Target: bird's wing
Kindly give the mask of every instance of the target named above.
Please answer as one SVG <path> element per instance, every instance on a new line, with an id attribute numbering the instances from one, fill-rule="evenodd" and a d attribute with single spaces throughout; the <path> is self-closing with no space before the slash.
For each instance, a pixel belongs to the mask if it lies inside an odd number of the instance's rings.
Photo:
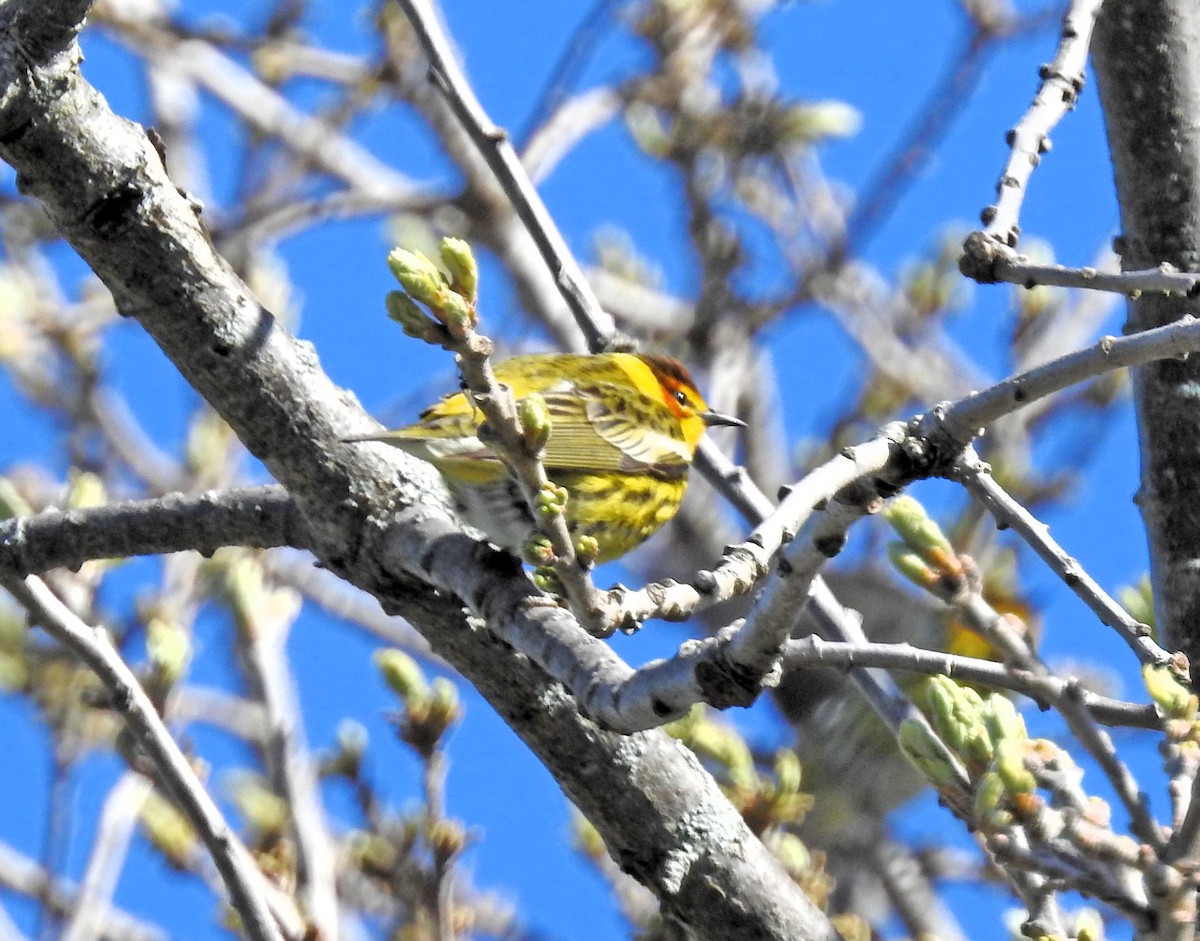
<path id="1" fill-rule="evenodd" d="M 467 483 L 487 483 L 503 475 L 506 471 L 495 453 L 479 439 L 476 431 L 483 417 L 462 392 L 448 395 L 421 412 L 418 422 L 405 427 L 355 439 L 386 443 L 433 464 L 450 479 Z"/>
<path id="2" fill-rule="evenodd" d="M 543 459 L 546 467 L 586 471 L 612 471 L 626 473 L 651 472 L 666 476 L 679 476 L 686 472 L 692 456 L 685 442 L 665 432 L 678 423 L 666 407 L 624 386 L 601 382 L 585 384 L 566 383 L 543 392 L 551 418 L 551 431 Z"/>
<path id="3" fill-rule="evenodd" d="M 551 432 L 542 458 L 552 477 L 554 469 L 588 472 L 652 473 L 669 478 L 684 475 L 693 457 L 685 442 L 660 429 L 672 429 L 678 422 L 666 407 L 623 385 L 605 382 L 577 383 L 565 379 L 542 392 L 551 420 Z M 504 472 L 497 455 L 476 434 L 483 417 L 463 393 L 451 394 L 422 411 L 419 423 L 363 439 L 385 442 L 432 463 L 449 476 L 468 482 L 487 482 Z"/>

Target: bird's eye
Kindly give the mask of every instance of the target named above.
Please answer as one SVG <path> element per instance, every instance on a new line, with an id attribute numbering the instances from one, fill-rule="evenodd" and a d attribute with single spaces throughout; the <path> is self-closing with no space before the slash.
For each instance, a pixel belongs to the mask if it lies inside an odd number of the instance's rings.
<path id="1" fill-rule="evenodd" d="M 686 394 L 683 390 L 676 390 L 674 394 L 675 399 L 681 406 L 689 406 L 689 400 Z"/>

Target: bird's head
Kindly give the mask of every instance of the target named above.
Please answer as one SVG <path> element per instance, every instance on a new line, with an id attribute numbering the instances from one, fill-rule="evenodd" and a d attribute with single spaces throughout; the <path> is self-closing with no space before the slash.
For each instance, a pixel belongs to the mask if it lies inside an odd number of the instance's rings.
<path id="1" fill-rule="evenodd" d="M 712 411 L 708 406 L 687 369 L 678 361 L 672 358 L 638 353 L 637 358 L 648 367 L 658 387 L 658 396 L 680 422 L 683 438 L 691 449 L 695 449 L 708 426 L 730 426 L 745 427 L 745 423 L 735 417 Z"/>

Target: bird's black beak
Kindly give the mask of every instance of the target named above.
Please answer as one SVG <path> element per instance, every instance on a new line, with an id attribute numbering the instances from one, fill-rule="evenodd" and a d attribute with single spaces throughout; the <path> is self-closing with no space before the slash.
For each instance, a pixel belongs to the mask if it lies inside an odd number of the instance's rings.
<path id="1" fill-rule="evenodd" d="M 711 411 L 698 413 L 707 426 L 721 426 L 746 427 L 746 423 L 738 418 L 731 416 Z"/>

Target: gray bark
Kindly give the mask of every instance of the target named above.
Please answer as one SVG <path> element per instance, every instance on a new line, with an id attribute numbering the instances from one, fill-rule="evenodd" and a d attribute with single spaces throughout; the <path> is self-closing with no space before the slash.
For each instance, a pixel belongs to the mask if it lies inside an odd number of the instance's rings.
<path id="1" fill-rule="evenodd" d="M 1101 9 L 1093 42 L 1093 58 L 1113 163 L 1122 230 L 1115 244 L 1125 270 L 1150 268 L 1166 262 L 1183 271 L 1200 271 L 1200 6 L 1192 0 L 1108 0 Z M 1181 648 L 1197 664 L 1200 659 L 1200 357 L 1154 363 L 1134 372 L 1134 389 L 1140 435 L 1141 483 L 1137 499 L 1147 531 L 1157 620 L 1165 646 Z M 1129 300 L 1127 333 L 1159 326 L 1200 312 L 1200 299 L 1180 296 L 1146 295 Z"/>

